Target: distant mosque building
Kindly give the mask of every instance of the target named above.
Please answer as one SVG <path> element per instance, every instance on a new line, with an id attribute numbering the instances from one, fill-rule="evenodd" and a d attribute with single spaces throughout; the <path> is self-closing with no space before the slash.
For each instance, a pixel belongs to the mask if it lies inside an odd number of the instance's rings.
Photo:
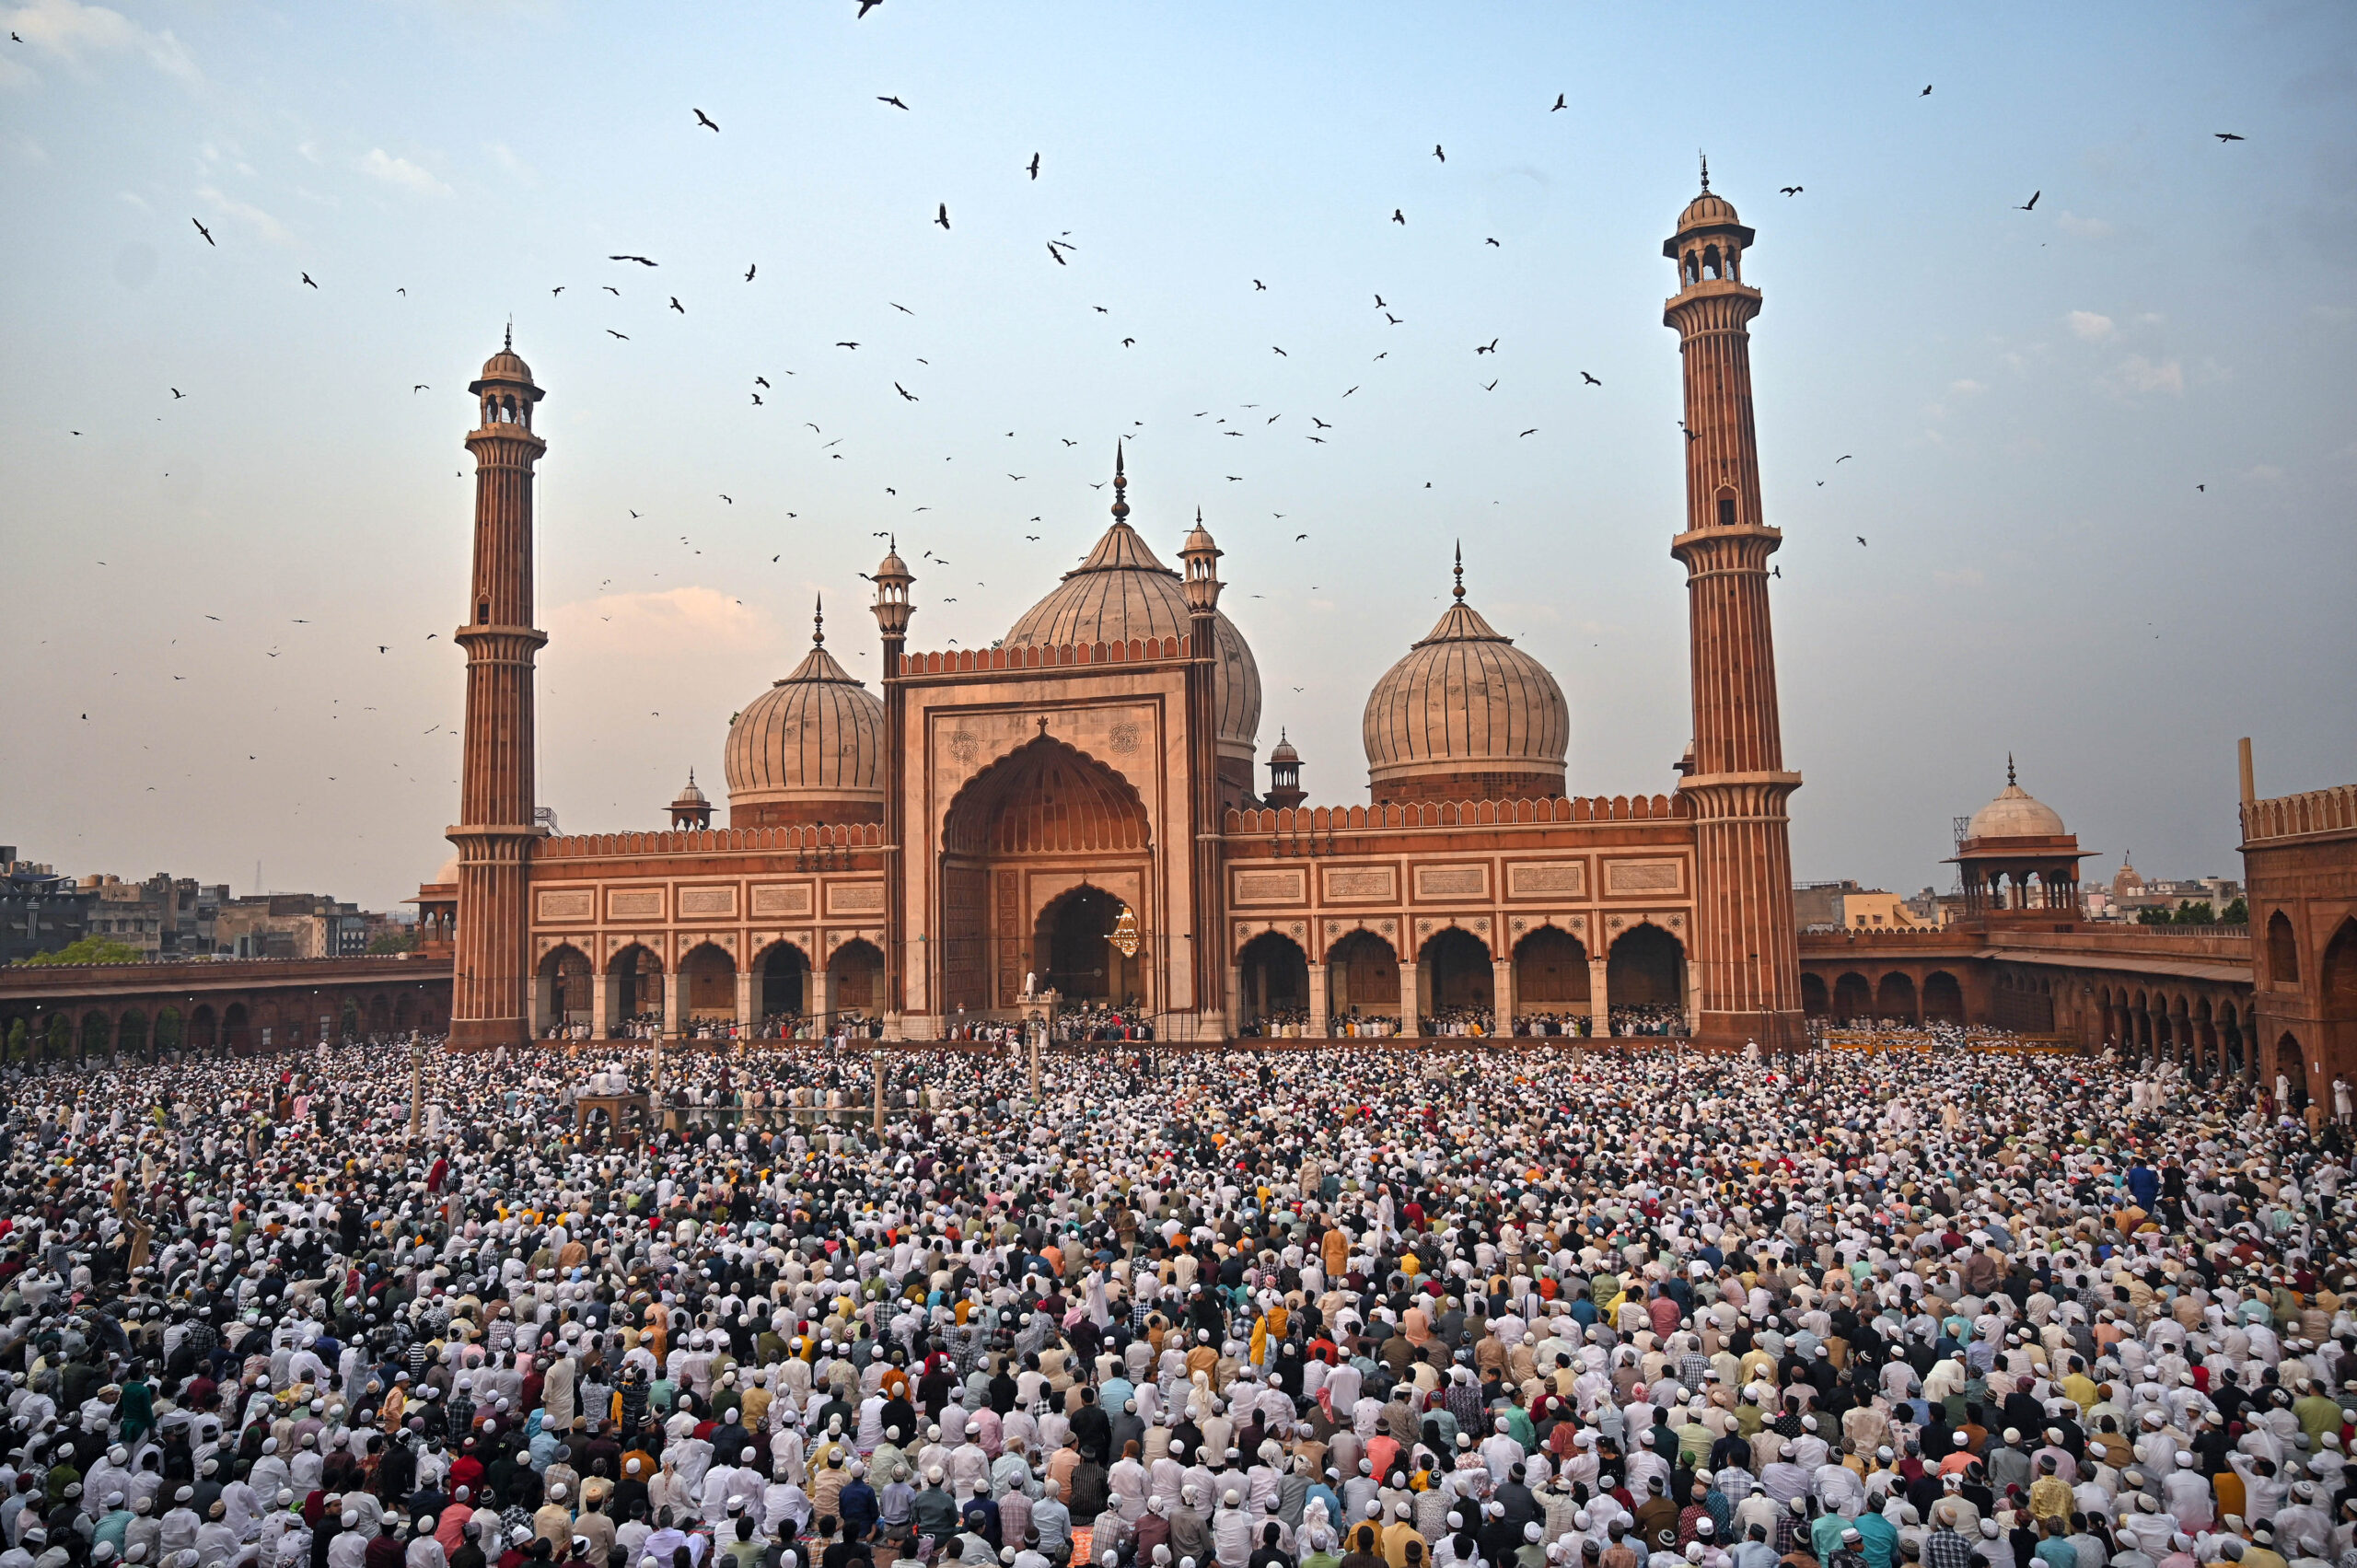
<path id="1" fill-rule="evenodd" d="M 1786 803 L 1800 783 L 1782 755 L 1768 582 L 1780 535 L 1761 515 L 1747 334 L 1762 297 L 1741 275 L 1753 234 L 1706 180 L 1663 247 L 1678 283 L 1664 309 L 1684 357 L 1687 506 L 1667 544 L 1688 573 L 1694 742 L 1677 771 L 1606 799 L 1565 795 L 1570 713 L 1559 682 L 1469 602 L 1460 558 L 1446 611 L 1372 687 L 1362 719 L 1370 795 L 1364 805 L 1310 805 L 1299 753 L 1282 738 L 1256 783 L 1262 680 L 1246 635 L 1221 609 L 1220 549 L 1198 515 L 1167 566 L 1132 524 L 1125 464 L 1116 463 L 1111 522 L 1090 552 L 988 650 L 912 648 L 916 577 L 894 552 L 873 574 L 882 689 L 873 691 L 837 662 L 819 620 L 807 656 L 737 714 L 724 741 L 727 826 L 691 775 L 660 830 L 556 836 L 534 819 L 532 497 L 540 388 L 509 346 L 473 382 L 482 421 L 466 440 L 478 460 L 463 763 L 454 864 L 420 893 L 429 924 L 455 951 L 452 1045 L 485 1049 L 566 1025 L 603 1037 L 637 1019 L 667 1028 L 859 1015 L 890 1039 L 936 1039 L 960 1020 L 1012 1016 L 1032 984 L 1073 1005 L 1122 1007 L 1167 1040 L 1218 1040 L 1272 1017 L 1320 1036 L 1336 1021 L 1541 1014 L 1608 1028 L 1616 1009 L 1679 1016 L 1704 1045 L 1789 1049 L 1804 1040 Z M 2060 843 L 2038 846 L 2048 872 L 2076 862 Z"/>

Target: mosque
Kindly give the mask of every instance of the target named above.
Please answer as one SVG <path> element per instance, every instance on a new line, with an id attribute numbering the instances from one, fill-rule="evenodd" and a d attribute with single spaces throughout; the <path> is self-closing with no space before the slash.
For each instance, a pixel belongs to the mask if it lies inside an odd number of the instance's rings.
<path id="1" fill-rule="evenodd" d="M 430 936 L 454 952 L 452 1046 L 482 1050 L 571 1024 L 599 1037 L 634 1018 L 677 1032 L 702 1023 L 859 1015 L 892 1039 L 938 1039 L 960 1021 L 1012 1016 L 1031 993 L 1126 1010 L 1167 1041 L 1226 1039 L 1254 1017 L 1397 1019 L 1405 1033 L 1434 1015 L 1545 1013 L 1606 1024 L 1614 1007 L 1678 1011 L 1701 1045 L 1792 1049 L 1805 1039 L 1786 815 L 1800 778 L 1782 758 L 1768 582 L 1780 535 L 1761 516 L 1747 332 L 1762 297 L 1742 276 L 1753 236 L 1706 179 L 1663 246 L 1678 285 L 1664 308 L 1683 356 L 1687 506 L 1667 544 L 1688 574 L 1694 739 L 1675 772 L 1605 799 L 1565 795 L 1569 710 L 1558 681 L 1469 600 L 1460 563 L 1449 608 L 1371 688 L 1363 719 L 1368 799 L 1312 806 L 1295 751 L 1280 738 L 1259 781 L 1262 683 L 1250 645 L 1221 609 L 1220 548 L 1197 517 L 1168 565 L 1132 520 L 1125 466 L 1116 463 L 1110 524 L 1091 552 L 987 650 L 911 647 L 917 579 L 894 552 L 873 574 L 881 691 L 849 675 L 816 624 L 808 655 L 737 714 L 726 735 L 726 826 L 691 774 L 664 830 L 558 836 L 535 822 L 533 720 L 532 489 L 540 389 L 510 344 L 472 382 L 482 423 L 465 438 L 478 463 L 464 738 L 456 859 L 419 897 Z"/>

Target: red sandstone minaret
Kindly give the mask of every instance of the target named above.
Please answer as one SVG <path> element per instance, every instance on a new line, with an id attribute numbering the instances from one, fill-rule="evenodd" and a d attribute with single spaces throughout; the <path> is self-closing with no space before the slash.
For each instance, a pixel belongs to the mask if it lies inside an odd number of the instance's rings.
<path id="1" fill-rule="evenodd" d="M 526 863 L 542 830 L 535 824 L 533 663 L 547 637 L 533 623 L 533 466 L 546 447 L 531 429 L 531 408 L 544 395 L 512 348 L 512 334 L 469 389 L 480 398 L 481 423 L 464 442 L 478 462 L 471 581 L 467 622 L 454 635 L 468 656 L 459 821 L 447 834 L 459 850 L 459 910 L 449 1044 L 461 1051 L 522 1043 L 529 1035 Z"/>
<path id="2" fill-rule="evenodd" d="M 1697 1040 L 1706 1045 L 1789 1050 L 1804 1043 L 1786 805 L 1801 776 L 1783 770 L 1768 587 L 1768 560 L 1782 536 L 1762 521 L 1749 368 L 1747 324 L 1760 308 L 1761 294 L 1741 282 L 1741 257 L 1754 238 L 1729 203 L 1710 192 L 1705 161 L 1701 192 L 1684 211 L 1663 252 L 1678 265 L 1680 288 L 1666 304 L 1665 324 L 1678 331 L 1683 362 L 1688 515 L 1671 551 L 1689 571 L 1694 770 L 1678 786 L 1697 819 L 1697 912 L 1691 951 Z"/>

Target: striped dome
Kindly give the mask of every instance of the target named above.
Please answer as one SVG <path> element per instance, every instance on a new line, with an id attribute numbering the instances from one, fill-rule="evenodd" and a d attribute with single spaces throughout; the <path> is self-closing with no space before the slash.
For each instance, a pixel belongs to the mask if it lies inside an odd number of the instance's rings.
<path id="1" fill-rule="evenodd" d="M 1187 635 L 1191 623 L 1180 576 L 1160 562 L 1127 521 L 1116 519 L 1085 561 L 1016 621 L 1004 639 L 1006 645 L 1059 645 Z M 1217 747 L 1224 753 L 1251 760 L 1262 701 L 1260 680 L 1250 648 L 1224 611 L 1215 614 Z"/>
<path id="2" fill-rule="evenodd" d="M 1559 793 L 1569 745 L 1569 706 L 1555 679 L 1537 659 L 1516 648 L 1463 600 L 1460 563 L 1455 601 L 1428 635 L 1380 679 L 1366 703 L 1363 719 L 1363 737 L 1372 784 L 1379 785 L 1421 775 L 1490 773 L 1549 776 Z"/>
<path id="3" fill-rule="evenodd" d="M 827 652 L 820 632 L 802 663 L 741 712 L 732 724 L 724 754 L 731 809 L 807 800 L 884 799 L 884 705 Z"/>

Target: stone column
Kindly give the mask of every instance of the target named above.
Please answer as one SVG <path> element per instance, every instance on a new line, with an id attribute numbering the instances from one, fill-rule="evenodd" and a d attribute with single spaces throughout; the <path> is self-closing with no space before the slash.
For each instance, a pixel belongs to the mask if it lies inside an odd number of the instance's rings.
<path id="1" fill-rule="evenodd" d="M 1242 1010 L 1245 1003 L 1240 965 L 1231 962 L 1226 966 L 1226 982 L 1225 1003 L 1225 1032 L 1229 1039 L 1236 1038 L 1240 1028 Z"/>
<path id="2" fill-rule="evenodd" d="M 1608 1006 L 1608 958 L 1596 955 L 1589 959 L 1589 974 L 1591 1033 L 1596 1038 L 1608 1038 L 1611 1033 Z"/>
<path id="3" fill-rule="evenodd" d="M 1501 1038 L 1511 1037 L 1513 1032 L 1513 1018 L 1517 1007 L 1516 1003 L 1513 958 L 1509 957 L 1492 960 L 1494 1034 Z"/>
<path id="4" fill-rule="evenodd" d="M 598 972 L 592 975 L 591 1000 L 593 1040 L 605 1040 L 610 1027 L 613 976 L 605 972 Z"/>
<path id="5" fill-rule="evenodd" d="M 664 975 L 663 1033 L 675 1037 L 680 1033 L 685 1013 L 686 977 L 684 972 L 668 972 Z"/>
<path id="6" fill-rule="evenodd" d="M 814 970 L 816 985 L 815 1019 L 823 1028 L 830 1028 L 834 1020 L 837 1007 L 837 978 L 830 967 Z"/>
<path id="7" fill-rule="evenodd" d="M 1403 1035 L 1412 1035 L 1418 1031 L 1422 1001 L 1424 975 L 1422 966 L 1415 961 L 1399 964 L 1400 997 L 1399 1032 Z"/>
<path id="8" fill-rule="evenodd" d="M 1330 1027 L 1330 989 L 1329 966 L 1323 962 L 1313 962 L 1308 967 L 1308 1034 L 1321 1039 L 1329 1034 Z"/>
<path id="9" fill-rule="evenodd" d="M 740 967 L 736 973 L 736 1017 L 739 1026 L 748 1029 L 756 1020 L 754 998 L 755 975 L 749 970 Z"/>

